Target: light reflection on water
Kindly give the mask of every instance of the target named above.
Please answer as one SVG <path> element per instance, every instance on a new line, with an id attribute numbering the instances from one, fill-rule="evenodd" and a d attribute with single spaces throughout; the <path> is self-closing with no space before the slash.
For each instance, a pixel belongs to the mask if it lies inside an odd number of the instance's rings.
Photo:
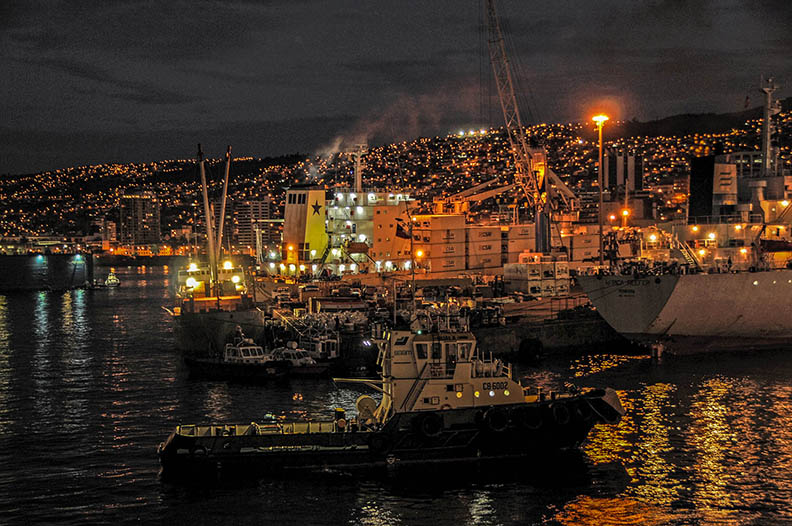
<path id="1" fill-rule="evenodd" d="M 518 365 L 519 376 L 531 385 L 554 391 L 570 381 L 581 387 L 615 387 L 628 414 L 615 426 L 596 426 L 574 460 L 546 467 L 506 465 L 486 472 L 470 469 L 450 473 L 433 467 L 407 477 L 394 473 L 362 478 L 341 472 L 313 473 L 303 478 L 267 479 L 251 486 L 212 489 L 172 487 L 158 480 L 155 447 L 179 423 L 219 421 L 250 422 L 270 412 L 281 418 L 326 418 L 336 406 L 351 410 L 358 395 L 372 393 L 359 386 L 340 386 L 328 381 L 298 380 L 263 387 L 190 380 L 171 344 L 171 321 L 160 305 L 168 304 L 167 275 L 162 269 L 116 269 L 123 287 L 108 290 L 43 293 L 0 298 L 0 524 L 14 521 L 48 523 L 120 522 L 212 524 L 270 522 L 289 524 L 571 524 L 792 524 L 792 353 L 768 353 L 749 358 L 729 355 L 667 360 L 654 366 L 645 357 L 611 356 L 551 357 L 538 366 Z"/>
<path id="2" fill-rule="evenodd" d="M 7 405 L 9 396 L 10 360 L 10 336 L 7 319 L 8 303 L 5 296 L 0 295 L 0 407 Z M 8 432 L 8 421 L 4 418 L 0 416 L 0 435 Z"/>

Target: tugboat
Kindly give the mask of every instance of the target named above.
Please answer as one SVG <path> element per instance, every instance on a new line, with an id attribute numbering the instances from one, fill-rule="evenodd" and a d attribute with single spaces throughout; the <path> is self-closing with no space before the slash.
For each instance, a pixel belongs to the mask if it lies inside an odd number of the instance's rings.
<path id="1" fill-rule="evenodd" d="M 292 365 L 276 353 L 266 351 L 260 346 L 255 344 L 253 340 L 245 337 L 238 325 L 237 325 L 235 342 L 226 344 L 221 355 L 215 358 L 208 358 L 185 356 L 184 360 L 192 375 L 200 377 L 223 380 L 242 381 L 267 381 L 285 377 Z"/>
<path id="2" fill-rule="evenodd" d="M 357 416 L 348 418 L 344 409 L 336 409 L 332 419 L 319 422 L 271 422 L 265 423 L 179 425 L 157 449 L 163 476 L 227 475 L 231 473 L 259 476 L 286 469 L 369 466 L 490 459 L 539 459 L 553 451 L 578 448 L 596 423 L 615 424 L 625 413 L 613 389 L 593 390 L 576 394 L 543 394 L 521 386 L 513 377 L 510 365 L 481 353 L 466 326 L 441 328 L 435 323 L 428 329 L 414 321 L 410 328 L 388 330 L 380 344 L 378 364 L 381 368 L 381 379 L 333 379 L 338 382 L 365 384 L 381 394 L 381 402 L 365 395 L 356 401 Z"/>
<path id="3" fill-rule="evenodd" d="M 105 286 L 111 288 L 120 286 L 121 282 L 114 272 L 111 271 L 108 275 L 104 283 Z"/>

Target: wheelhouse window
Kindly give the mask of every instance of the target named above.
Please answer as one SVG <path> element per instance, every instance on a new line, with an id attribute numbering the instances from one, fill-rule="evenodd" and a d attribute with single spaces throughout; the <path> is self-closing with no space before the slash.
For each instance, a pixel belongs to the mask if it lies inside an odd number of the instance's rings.
<path id="1" fill-rule="evenodd" d="M 456 345 L 458 346 L 457 354 L 458 360 L 462 360 L 465 361 L 470 359 L 470 354 L 472 347 L 472 342 L 460 342 Z"/>
<path id="2" fill-rule="evenodd" d="M 433 342 L 432 344 L 431 355 L 431 359 L 434 360 L 441 360 L 442 358 L 442 344 L 439 342 Z"/>
<path id="3" fill-rule="evenodd" d="M 416 355 L 417 359 L 426 359 L 427 357 L 427 349 L 428 345 L 424 343 L 418 343 L 416 344 L 415 345 Z"/>

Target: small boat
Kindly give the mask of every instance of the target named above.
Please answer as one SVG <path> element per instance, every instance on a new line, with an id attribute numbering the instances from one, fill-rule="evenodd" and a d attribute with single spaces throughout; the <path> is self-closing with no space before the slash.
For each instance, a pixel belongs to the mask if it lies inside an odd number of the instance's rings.
<path id="1" fill-rule="evenodd" d="M 245 381 L 267 381 L 285 377 L 291 367 L 289 363 L 279 358 L 275 353 L 266 351 L 248 338 L 240 338 L 237 342 L 226 344 L 221 356 L 214 358 L 205 358 L 185 356 L 184 360 L 193 376 L 224 380 Z"/>
<path id="2" fill-rule="evenodd" d="M 119 278 L 112 272 L 110 272 L 107 277 L 104 283 L 105 287 L 116 287 L 120 286 L 121 282 Z"/>
<path id="3" fill-rule="evenodd" d="M 329 362 L 318 362 L 305 350 L 297 348 L 296 342 L 289 342 L 286 347 L 276 348 L 272 352 L 276 359 L 286 361 L 289 365 L 289 374 L 293 376 L 322 376 L 328 373 L 330 366 Z"/>
<path id="4" fill-rule="evenodd" d="M 305 468 L 320 469 L 331 467 L 368 467 L 504 459 L 538 461 L 556 451 L 577 448 L 596 424 L 616 424 L 624 413 L 617 395 L 612 389 L 594 390 L 578 393 L 542 393 L 520 386 L 508 364 L 479 352 L 474 335 L 468 331 L 416 327 L 389 330 L 381 341 L 378 362 L 382 371 L 379 379 L 333 379 L 368 386 L 382 395 L 379 402 L 367 395 L 360 396 L 355 405 L 358 414 L 348 417 L 344 409 L 335 409 L 332 418 L 322 421 L 180 424 L 157 449 L 164 478 L 199 480 L 203 477 L 258 477 L 284 470 Z"/>

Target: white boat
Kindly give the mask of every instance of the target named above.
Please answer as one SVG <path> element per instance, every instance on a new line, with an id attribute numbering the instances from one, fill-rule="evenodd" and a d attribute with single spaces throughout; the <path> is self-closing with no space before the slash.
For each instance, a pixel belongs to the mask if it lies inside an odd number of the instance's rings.
<path id="1" fill-rule="evenodd" d="M 792 347 L 792 270 L 785 269 L 757 272 L 711 273 L 647 276 L 642 277 L 611 275 L 597 276 L 579 276 L 578 281 L 602 317 L 619 333 L 630 339 L 649 343 L 662 342 L 666 349 L 677 352 L 695 352 L 727 350 L 754 350 L 764 348 L 782 349 Z"/>
<path id="2" fill-rule="evenodd" d="M 307 351 L 297 348 L 296 342 L 288 342 L 287 346 L 275 349 L 272 352 L 274 357 L 289 364 L 289 370 L 291 375 L 316 376 L 320 376 L 326 374 L 329 369 L 329 363 L 319 363 L 311 357 Z"/>

